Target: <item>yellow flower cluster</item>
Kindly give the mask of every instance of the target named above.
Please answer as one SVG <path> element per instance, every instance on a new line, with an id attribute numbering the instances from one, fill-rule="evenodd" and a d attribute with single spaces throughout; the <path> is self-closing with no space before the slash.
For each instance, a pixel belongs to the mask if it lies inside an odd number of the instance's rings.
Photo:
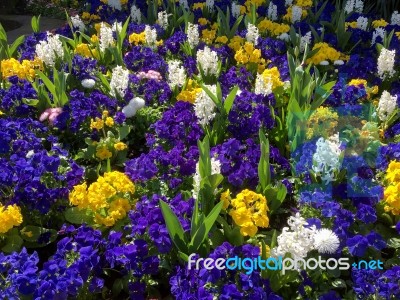
<path id="1" fill-rule="evenodd" d="M 97 50 L 98 49 L 93 49 L 88 46 L 90 45 L 83 43 L 79 43 L 81 44 L 77 44 L 74 52 L 84 57 L 90 58 L 94 58 L 98 59 L 99 58 L 99 54 Z"/>
<path id="2" fill-rule="evenodd" d="M 197 82 L 191 79 L 189 79 L 188 84 L 187 82 L 186 88 L 177 95 L 177 99 L 178 101 L 182 101 L 189 102 L 193 104 L 195 101 L 197 96 L 202 90 L 197 83 Z"/>
<path id="3" fill-rule="evenodd" d="M 237 50 L 234 57 L 237 62 L 237 64 L 242 64 L 247 66 L 245 67 L 251 67 L 251 65 L 256 65 L 258 72 L 262 72 L 265 68 L 265 63 L 266 63 L 265 59 L 261 58 L 261 50 L 254 47 L 253 43 L 246 42 L 239 50 Z"/>
<path id="4" fill-rule="evenodd" d="M 379 20 L 375 20 L 372 22 L 372 26 L 375 28 L 382 27 L 386 27 L 389 23 L 384 20 L 385 19 L 381 19 Z"/>
<path id="5" fill-rule="evenodd" d="M 36 58 L 32 61 L 28 60 L 23 60 L 22 63 L 12 57 L 11 59 L 1 60 L 1 70 L 3 78 L 7 78 L 11 76 L 17 76 L 21 79 L 33 79 L 35 76 L 35 69 L 42 70 L 43 64 L 40 59 Z"/>
<path id="6" fill-rule="evenodd" d="M 86 182 L 80 185 L 76 185 L 73 190 L 69 195 L 69 200 L 72 205 L 77 206 L 80 210 L 89 209 L 94 215 L 94 220 L 98 225 L 113 226 L 116 221 L 123 219 L 131 208 L 130 198 L 129 194 L 133 194 L 135 191 L 135 187 L 132 181 L 123 173 L 116 171 L 108 172 L 98 178 L 96 182 L 92 183 L 88 188 Z"/>
<path id="7" fill-rule="evenodd" d="M 202 29 L 202 40 L 207 44 L 212 44 L 216 36 L 216 30 L 213 29 L 209 30 L 208 29 L 204 29 L 203 31 Z"/>
<path id="8" fill-rule="evenodd" d="M 322 61 L 326 61 L 331 60 L 329 61 L 333 62 L 340 59 L 346 60 L 349 58 L 344 56 L 339 52 L 328 44 L 323 42 L 320 43 L 316 43 L 312 49 L 313 50 L 318 49 L 319 47 L 319 51 L 310 58 L 307 60 L 307 64 L 311 62 L 316 65 L 320 64 Z"/>
<path id="9" fill-rule="evenodd" d="M 400 32 L 396 32 L 395 34 L 400 41 Z"/>
<path id="10" fill-rule="evenodd" d="M 338 125 L 339 115 L 330 108 L 326 107 L 318 107 L 314 112 L 309 119 L 307 123 L 307 130 L 306 135 L 308 139 L 315 137 L 321 137 L 327 138 L 333 135 L 336 131 L 336 126 Z"/>
<path id="11" fill-rule="evenodd" d="M 312 7 L 313 3 L 313 1 L 311 0 L 296 0 L 295 3 L 295 5 L 302 7 Z"/>
<path id="12" fill-rule="evenodd" d="M 223 209 L 226 210 L 229 206 L 231 199 L 230 195 L 230 191 L 228 188 L 225 192 L 221 193 L 220 200 L 221 201 L 223 202 Z"/>
<path id="13" fill-rule="evenodd" d="M 146 36 L 144 31 L 138 34 L 136 33 L 132 33 L 130 36 L 129 34 L 129 43 L 134 43 L 135 45 L 139 45 L 141 43 L 145 43 L 146 39 Z"/>
<path id="14" fill-rule="evenodd" d="M 284 33 L 286 33 L 290 31 L 290 26 L 286 24 L 277 23 L 267 19 L 263 19 L 258 25 L 258 28 L 260 32 L 260 33 L 264 33 L 268 32 L 271 35 L 275 37 L 280 35 Z"/>
<path id="15" fill-rule="evenodd" d="M 100 160 L 104 160 L 112 157 L 112 152 L 108 150 L 109 149 L 105 146 L 100 146 L 102 147 L 98 147 L 96 151 L 96 158 L 97 156 Z"/>
<path id="16" fill-rule="evenodd" d="M 3 234 L 10 230 L 13 226 L 18 226 L 22 223 L 23 219 L 20 207 L 14 204 L 15 205 L 10 205 L 6 207 L 1 205 L 0 206 L 0 233 Z"/>
<path id="17" fill-rule="evenodd" d="M 193 7 L 193 10 L 199 9 L 203 9 L 205 4 L 205 2 L 197 2 L 199 3 L 194 3 L 192 7 Z"/>
<path id="18" fill-rule="evenodd" d="M 346 31 L 348 28 L 349 27 L 350 27 L 354 29 L 358 27 L 358 25 L 357 21 L 352 21 L 354 22 L 347 22 L 346 21 L 345 26 Z"/>
<path id="19" fill-rule="evenodd" d="M 252 5 L 255 5 L 256 9 L 260 6 L 264 4 L 265 2 L 265 0 L 247 0 L 244 4 L 247 9 L 248 12 L 251 12 L 251 9 Z"/>
<path id="20" fill-rule="evenodd" d="M 96 117 L 96 119 L 92 119 L 91 122 L 90 127 L 92 130 L 97 129 L 95 130 L 100 130 L 104 128 L 104 124 L 105 125 L 109 127 L 113 127 L 115 123 L 113 118 L 109 116 L 108 115 L 108 111 L 103 111 L 102 116 L 102 118 L 100 118 Z"/>
<path id="21" fill-rule="evenodd" d="M 242 46 L 244 42 L 244 39 L 242 37 L 238 36 L 234 36 L 230 41 L 228 45 L 229 47 L 235 51 L 238 51 Z"/>
<path id="22" fill-rule="evenodd" d="M 280 79 L 280 73 L 277 67 L 272 67 L 274 68 L 263 70 L 265 71 L 261 74 L 265 82 L 271 82 L 272 84 L 272 90 L 284 85 L 284 84 Z"/>
<path id="23" fill-rule="evenodd" d="M 248 236 L 252 237 L 258 232 L 258 227 L 267 228 L 269 225 L 269 219 L 267 213 L 269 210 L 266 199 L 263 195 L 259 194 L 247 189 L 245 189 L 236 196 L 236 198 L 231 201 L 232 208 L 229 213 L 232 217 L 235 223 L 240 227 L 240 231 L 243 236 Z"/>
<path id="24" fill-rule="evenodd" d="M 396 161 L 391 161 L 386 172 L 385 178 L 389 184 L 386 188 L 384 192 L 384 200 L 385 206 L 384 208 L 386 212 L 390 212 L 394 215 L 400 215 L 400 162 Z"/>
<path id="25" fill-rule="evenodd" d="M 95 14 L 91 14 L 87 12 L 83 12 L 81 17 L 82 19 L 82 20 L 90 22 L 93 21 L 99 20 L 101 19 L 100 16 L 99 16 Z"/>
<path id="26" fill-rule="evenodd" d="M 228 40 L 229 39 L 225 36 L 221 36 L 217 37 L 215 41 L 216 43 L 227 44 Z"/>

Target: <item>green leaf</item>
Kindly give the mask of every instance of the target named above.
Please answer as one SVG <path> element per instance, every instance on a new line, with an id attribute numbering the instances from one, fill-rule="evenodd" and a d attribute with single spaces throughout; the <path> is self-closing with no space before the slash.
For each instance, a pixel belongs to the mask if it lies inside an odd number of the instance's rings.
<path id="1" fill-rule="evenodd" d="M 130 132 L 130 127 L 131 126 L 125 125 L 119 128 L 119 136 L 120 140 L 122 140 L 126 138 Z"/>
<path id="2" fill-rule="evenodd" d="M 179 220 L 176 215 L 171 209 L 168 205 L 168 204 L 161 200 L 160 201 L 160 207 L 171 239 L 178 250 L 184 253 L 187 253 L 187 245 L 186 240 L 182 226 L 179 221 Z"/>
<path id="3" fill-rule="evenodd" d="M 338 279 L 340 278 L 336 279 L 333 281 L 332 282 L 332 286 L 335 288 L 345 288 L 347 287 L 345 281 L 342 279 Z"/>
<path id="4" fill-rule="evenodd" d="M 42 234 L 46 233 L 50 233 L 50 237 L 47 243 L 41 245 L 46 245 L 54 241 L 57 237 L 57 231 L 53 229 L 47 229 L 42 227 L 30 225 L 23 227 L 23 229 L 20 231 L 22 239 L 29 242 L 38 242 L 38 240 Z"/>
<path id="5" fill-rule="evenodd" d="M 6 243 L 4 247 L 1 250 L 6 253 L 11 253 L 15 251 L 19 251 L 21 248 L 23 244 L 23 241 L 21 237 L 17 234 L 12 234 L 7 236 Z"/>
<path id="6" fill-rule="evenodd" d="M 25 38 L 24 34 L 23 36 L 18 37 L 11 45 L 9 49 L 9 55 L 12 56 L 13 56 L 19 46 L 24 42 Z"/>
<path id="7" fill-rule="evenodd" d="M 38 15 L 40 16 L 33 16 L 31 20 L 31 26 L 34 33 L 39 33 L 40 31 L 40 17 L 42 16 Z"/>
<path id="8" fill-rule="evenodd" d="M 225 100 L 224 105 L 225 113 L 228 115 L 233 105 L 237 92 L 239 88 L 238 86 L 235 86 L 231 91 Z"/>
<path id="9" fill-rule="evenodd" d="M 69 208 L 65 211 L 64 216 L 67 221 L 73 224 L 82 224 L 84 223 L 91 224 L 93 220 L 92 221 L 92 217 L 87 214 L 86 210 L 80 210 L 76 207 L 73 207 Z"/>

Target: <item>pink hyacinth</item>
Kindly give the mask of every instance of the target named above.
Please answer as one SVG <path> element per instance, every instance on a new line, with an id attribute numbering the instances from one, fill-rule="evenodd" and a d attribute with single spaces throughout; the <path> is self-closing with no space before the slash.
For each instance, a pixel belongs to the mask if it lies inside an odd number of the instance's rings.
<path id="1" fill-rule="evenodd" d="M 161 81 L 162 79 L 162 77 L 160 73 L 156 71 L 152 70 L 147 71 L 149 72 L 144 72 L 142 71 L 137 74 L 137 76 L 141 79 L 145 79 L 143 78 L 149 79 L 153 79 L 157 81 Z"/>
<path id="2" fill-rule="evenodd" d="M 48 119 L 50 124 L 53 125 L 54 123 L 54 122 L 58 116 L 59 115 L 62 113 L 62 108 L 48 108 L 42 113 L 39 119 L 42 122 Z"/>

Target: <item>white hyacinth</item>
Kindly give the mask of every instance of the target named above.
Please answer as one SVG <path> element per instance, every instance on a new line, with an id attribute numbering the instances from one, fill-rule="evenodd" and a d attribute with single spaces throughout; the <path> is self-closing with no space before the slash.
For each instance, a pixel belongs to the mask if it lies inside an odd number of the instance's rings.
<path id="1" fill-rule="evenodd" d="M 383 121 L 386 121 L 389 116 L 391 115 L 396 108 L 397 104 L 397 95 L 393 96 L 388 92 L 384 90 L 379 101 L 378 108 L 378 114 L 379 118 Z"/>
<path id="2" fill-rule="evenodd" d="M 206 3 L 205 4 L 207 8 L 210 12 L 214 12 L 214 0 L 206 0 Z"/>
<path id="3" fill-rule="evenodd" d="M 146 25 L 145 28 L 144 33 L 145 31 L 145 37 L 146 43 L 149 47 L 154 48 L 156 47 L 157 38 L 157 34 L 156 29 L 150 27 L 152 26 Z"/>
<path id="4" fill-rule="evenodd" d="M 394 50 L 390 50 L 383 48 L 382 49 L 378 58 L 377 64 L 378 74 L 380 78 L 385 79 L 394 75 L 395 71 L 394 72 L 394 67 L 396 51 Z"/>
<path id="5" fill-rule="evenodd" d="M 302 11 L 303 11 L 301 7 L 296 5 L 295 5 L 293 6 L 292 7 L 292 23 L 297 23 L 295 22 L 301 21 L 302 15 Z"/>
<path id="6" fill-rule="evenodd" d="M 240 7 L 242 7 L 238 4 L 234 2 L 232 2 L 231 9 L 232 15 L 234 18 L 238 18 L 240 15 Z"/>
<path id="7" fill-rule="evenodd" d="M 285 6 L 287 7 L 292 5 L 293 4 L 293 0 L 285 0 Z"/>
<path id="8" fill-rule="evenodd" d="M 305 34 L 305 35 L 301 37 L 300 42 L 300 51 L 302 54 L 305 50 L 306 44 L 310 45 L 310 43 L 311 45 L 312 35 L 311 31 L 310 31 Z"/>
<path id="9" fill-rule="evenodd" d="M 180 6 L 187 10 L 189 10 L 189 8 L 188 1 L 186 0 L 179 0 L 179 2 Z"/>
<path id="10" fill-rule="evenodd" d="M 200 67 L 202 70 L 205 76 L 212 75 L 217 75 L 218 71 L 218 64 L 219 62 L 217 52 L 211 50 L 209 47 L 205 46 L 203 50 L 199 50 L 197 53 L 197 62 Z"/>
<path id="11" fill-rule="evenodd" d="M 135 6 L 137 5 L 132 5 L 130 15 L 131 17 L 131 21 L 135 23 L 140 24 L 141 22 L 141 12 L 139 8 L 137 7 Z"/>
<path id="12" fill-rule="evenodd" d="M 398 10 L 394 11 L 391 17 L 391 25 L 395 25 L 400 26 L 400 15 L 398 11 L 396 11 Z"/>
<path id="13" fill-rule="evenodd" d="M 173 90 L 176 86 L 180 87 L 184 85 L 186 81 L 186 75 L 185 68 L 182 66 L 180 61 L 176 60 L 172 60 L 168 62 L 168 73 L 169 85 Z"/>
<path id="14" fill-rule="evenodd" d="M 252 44 L 257 45 L 257 43 L 259 36 L 259 32 L 258 28 L 254 25 L 249 23 L 247 29 L 246 36 L 246 40 L 250 43 L 254 43 Z"/>
<path id="15" fill-rule="evenodd" d="M 100 50 L 103 52 L 108 48 L 114 44 L 113 32 L 112 28 L 109 27 L 102 22 L 101 24 L 100 31 L 100 38 L 99 36 L 100 44 L 99 42 Z"/>
<path id="16" fill-rule="evenodd" d="M 323 228 L 316 231 L 314 237 L 314 247 L 319 253 L 324 254 L 332 254 L 336 252 L 339 247 L 340 243 L 338 236 L 331 230 L 329 229 Z"/>
<path id="17" fill-rule="evenodd" d="M 267 80 L 267 82 L 261 74 L 257 74 L 255 85 L 255 94 L 257 94 L 268 95 L 272 93 L 272 82 L 271 80 Z"/>
<path id="18" fill-rule="evenodd" d="M 162 11 L 158 13 L 158 17 L 157 22 L 163 29 L 167 29 L 168 25 L 168 13 L 166 11 Z"/>
<path id="19" fill-rule="evenodd" d="M 216 106 L 214 102 L 203 89 L 201 92 L 197 94 L 196 99 L 194 104 L 194 108 L 195 114 L 199 121 L 199 122 L 202 126 L 206 126 L 210 121 L 214 119 L 215 115 L 216 115 L 214 111 L 215 111 Z M 216 85 L 205 85 L 215 96 L 216 93 Z"/>
<path id="20" fill-rule="evenodd" d="M 273 21 L 276 21 L 278 18 L 277 9 L 277 5 L 274 5 L 273 2 L 270 2 L 269 7 L 268 5 L 268 10 L 267 14 L 269 19 Z"/>
<path id="21" fill-rule="evenodd" d="M 121 1 L 119 0 L 108 0 L 108 5 L 114 9 L 119 10 L 123 9 L 122 8 Z"/>
<path id="22" fill-rule="evenodd" d="M 382 37 L 381 38 L 383 41 L 386 31 L 384 28 L 380 27 L 378 27 L 378 29 L 377 27 L 373 33 L 372 39 L 371 40 L 371 44 L 374 45 L 376 41 L 377 36 L 378 37 Z"/>
<path id="23" fill-rule="evenodd" d="M 122 23 L 120 22 L 114 22 L 112 26 L 112 30 L 117 33 L 119 33 L 122 29 Z"/>
<path id="24" fill-rule="evenodd" d="M 358 13 L 362 13 L 363 11 L 364 6 L 364 2 L 361 0 L 348 0 L 346 3 L 345 7 L 345 11 L 348 15 L 349 14 L 354 11 Z"/>
<path id="25" fill-rule="evenodd" d="M 198 194 L 200 190 L 200 184 L 202 179 L 200 174 L 199 165 L 199 161 L 196 165 L 196 172 L 194 176 L 193 177 L 193 184 L 192 197 L 195 199 L 197 199 Z M 211 175 L 220 174 L 221 174 L 221 162 L 213 157 L 211 157 Z"/>
<path id="26" fill-rule="evenodd" d="M 320 138 L 316 143 L 317 149 L 313 156 L 313 165 L 312 169 L 317 173 L 321 173 L 322 177 L 321 176 L 322 180 L 326 183 L 333 181 L 334 175 L 334 171 L 339 169 L 341 165 L 340 159 L 340 155 L 342 151 L 340 148 L 341 144 L 339 140 L 339 135 L 337 134 L 328 139 Z"/>
<path id="27" fill-rule="evenodd" d="M 288 42 L 290 41 L 290 37 L 289 34 L 285 33 L 283 33 L 277 37 L 278 39 Z"/>
<path id="28" fill-rule="evenodd" d="M 355 0 L 354 7 L 354 11 L 358 13 L 362 13 L 364 8 L 364 4 L 363 0 Z"/>
<path id="29" fill-rule="evenodd" d="M 358 16 L 357 23 L 357 28 L 365 31 L 367 30 L 368 22 L 368 18 L 360 16 L 359 18 Z"/>
<path id="30" fill-rule="evenodd" d="M 121 96 L 123 98 L 128 87 L 129 81 L 129 71 L 125 69 L 121 66 L 116 66 L 112 71 L 112 75 L 110 83 L 110 90 L 111 88 L 110 94 L 115 98 L 117 94 Z"/>
<path id="31" fill-rule="evenodd" d="M 284 227 L 281 234 L 277 237 L 278 247 L 271 249 L 271 257 L 284 256 L 288 253 L 292 256 L 293 259 L 305 258 L 310 251 L 314 249 L 314 237 L 316 230 L 315 224 L 310 227 L 306 227 L 308 224 L 305 219 L 298 213 L 295 214 L 297 215 L 289 217 L 288 222 L 289 227 Z"/>
<path id="32" fill-rule="evenodd" d="M 354 10 L 354 6 L 355 2 L 354 0 L 348 0 L 346 3 L 345 7 L 344 9 L 347 14 L 349 14 Z"/>
<path id="33" fill-rule="evenodd" d="M 196 47 L 199 43 L 199 34 L 198 25 L 196 24 L 188 23 L 187 36 L 188 42 L 190 46 L 192 49 Z"/>
<path id="34" fill-rule="evenodd" d="M 95 85 L 95 80 L 93 79 L 88 78 L 90 79 L 85 79 L 81 81 L 82 86 L 85 88 L 90 89 L 94 87 Z"/>
<path id="35" fill-rule="evenodd" d="M 73 26 L 74 29 L 77 29 L 82 32 L 84 31 L 86 27 L 84 23 L 79 16 L 80 15 L 76 15 L 72 17 L 71 18 L 71 22 Z"/>
<path id="36" fill-rule="evenodd" d="M 36 45 L 35 52 L 37 57 L 41 60 L 48 66 L 54 66 L 55 62 L 57 58 L 63 58 L 64 54 L 64 51 L 62 43 L 59 38 L 59 34 L 53 35 L 51 33 L 47 32 L 47 41 L 41 41 L 37 44 Z"/>
<path id="37" fill-rule="evenodd" d="M 137 112 L 139 110 L 145 106 L 145 100 L 139 97 L 134 97 L 136 98 L 131 99 L 128 105 L 127 105 L 122 109 L 122 113 L 128 118 L 133 117 Z"/>

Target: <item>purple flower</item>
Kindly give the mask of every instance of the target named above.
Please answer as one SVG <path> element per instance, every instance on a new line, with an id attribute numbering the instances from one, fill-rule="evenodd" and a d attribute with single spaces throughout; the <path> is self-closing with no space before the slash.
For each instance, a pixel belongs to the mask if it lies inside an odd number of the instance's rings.
<path id="1" fill-rule="evenodd" d="M 368 239 L 365 237 L 361 235 L 356 235 L 353 237 L 348 239 L 347 241 L 347 245 L 350 253 L 354 256 L 362 257 L 364 255 L 366 250 L 369 245 Z"/>

